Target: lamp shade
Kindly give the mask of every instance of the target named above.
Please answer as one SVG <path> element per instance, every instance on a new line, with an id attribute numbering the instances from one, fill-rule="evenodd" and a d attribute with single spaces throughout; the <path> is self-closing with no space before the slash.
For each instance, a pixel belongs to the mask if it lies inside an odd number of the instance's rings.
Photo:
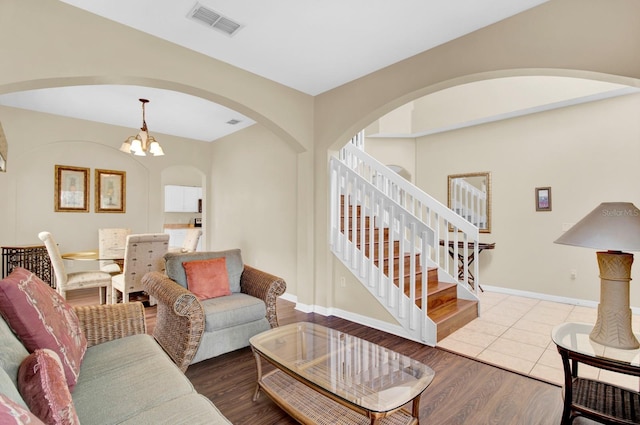
<path id="1" fill-rule="evenodd" d="M 640 251 L 640 210 L 633 203 L 621 202 L 610 202 L 601 204 L 557 239 L 553 243 L 592 248 L 600 250 L 621 251 Z"/>

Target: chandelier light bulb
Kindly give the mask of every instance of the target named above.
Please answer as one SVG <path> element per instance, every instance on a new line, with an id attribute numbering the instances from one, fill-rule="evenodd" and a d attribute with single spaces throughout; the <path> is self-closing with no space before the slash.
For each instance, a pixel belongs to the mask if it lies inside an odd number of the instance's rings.
<path id="1" fill-rule="evenodd" d="M 129 153 L 138 156 L 146 156 L 146 153 L 150 153 L 154 156 L 160 156 L 164 155 L 164 151 L 160 145 L 149 133 L 146 122 L 145 115 L 145 105 L 150 101 L 146 99 L 138 99 L 142 104 L 142 126 L 138 134 L 130 137 L 124 141 L 119 150 L 125 153 Z"/>

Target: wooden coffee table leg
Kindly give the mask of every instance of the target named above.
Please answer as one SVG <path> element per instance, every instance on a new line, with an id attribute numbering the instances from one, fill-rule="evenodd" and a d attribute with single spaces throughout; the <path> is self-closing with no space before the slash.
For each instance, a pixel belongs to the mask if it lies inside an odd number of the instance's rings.
<path id="1" fill-rule="evenodd" d="M 259 396 L 260 388 L 260 384 L 262 377 L 261 360 L 260 356 L 256 351 L 252 349 L 253 352 L 255 357 L 256 362 L 257 376 L 257 380 L 255 392 L 253 397 L 253 401 L 257 401 L 257 400 Z"/>
<path id="2" fill-rule="evenodd" d="M 412 408 L 412 416 L 417 419 L 416 420 L 418 424 L 419 421 L 419 414 L 420 404 L 421 394 L 419 394 L 413 399 Z"/>

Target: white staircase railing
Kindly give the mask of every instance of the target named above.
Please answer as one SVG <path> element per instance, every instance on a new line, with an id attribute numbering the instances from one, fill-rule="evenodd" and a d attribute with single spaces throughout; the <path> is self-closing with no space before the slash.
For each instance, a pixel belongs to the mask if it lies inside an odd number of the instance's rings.
<path id="1" fill-rule="evenodd" d="M 473 263 L 473 270 L 469 270 L 469 258 L 478 257 L 479 229 L 351 143 L 350 142 L 341 151 L 340 158 L 330 158 L 330 236 L 332 252 L 339 258 L 399 322 L 412 338 L 430 345 L 436 345 L 436 326 L 427 315 L 427 276 L 429 267 L 439 267 L 440 280 L 457 283 L 459 298 L 476 299 L 480 285 L 477 261 Z M 384 256 L 396 250 L 400 252 L 397 267 L 391 267 L 394 261 L 392 255 L 385 268 Z M 419 308 L 416 304 L 416 298 L 423 300 Z M 388 244 L 384 244 L 375 242 L 386 239 Z M 474 285 L 469 284 L 471 274 Z"/>

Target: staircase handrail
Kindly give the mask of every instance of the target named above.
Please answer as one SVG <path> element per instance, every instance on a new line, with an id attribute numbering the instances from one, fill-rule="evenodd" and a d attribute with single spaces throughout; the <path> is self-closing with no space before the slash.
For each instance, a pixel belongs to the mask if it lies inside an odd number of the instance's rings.
<path id="1" fill-rule="evenodd" d="M 402 191 L 410 195 L 424 205 L 428 206 L 433 212 L 443 217 L 449 216 L 447 222 L 460 231 L 469 235 L 472 241 L 479 241 L 479 228 L 456 214 L 451 214 L 452 211 L 445 205 L 405 179 L 351 143 L 348 143 L 342 148 L 344 161 L 354 169 L 364 164 L 376 171 L 377 175 L 382 176 L 396 186 Z M 398 196 L 393 196 L 393 191 L 382 188 L 386 195 L 398 202 Z M 359 161 L 353 161 L 354 156 Z M 442 239 L 437 234 L 437 238 Z"/>

